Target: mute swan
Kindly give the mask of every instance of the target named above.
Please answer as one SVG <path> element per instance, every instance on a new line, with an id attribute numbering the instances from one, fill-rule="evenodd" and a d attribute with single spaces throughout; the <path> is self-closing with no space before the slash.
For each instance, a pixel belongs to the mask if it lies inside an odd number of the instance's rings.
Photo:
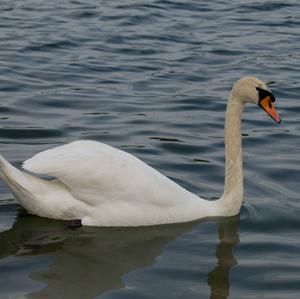
<path id="1" fill-rule="evenodd" d="M 246 77 L 237 81 L 232 88 L 227 104 L 225 124 L 225 148 L 226 156 L 225 179 L 225 187 L 222 197 L 214 201 L 205 200 L 188 191 L 137 158 L 130 154 L 105 144 L 92 141 L 80 140 L 48 150 L 39 153 L 24 162 L 22 167 L 29 172 L 22 172 L 14 167 L 2 157 L 0 157 L 0 177 L 6 183 L 17 200 L 29 213 L 44 217 L 67 220 L 80 220 L 82 225 L 93 226 L 141 226 L 192 221 L 201 218 L 212 216 L 230 216 L 238 214 L 242 203 L 243 191 L 242 151 L 241 142 L 241 118 L 245 103 L 253 103 L 259 105 L 279 124 L 280 118 L 275 109 L 274 104 L 275 99 L 272 93 L 268 91 L 265 83 L 254 77 Z M 55 180 L 49 181 L 36 177 L 33 173 L 54 176 Z"/>

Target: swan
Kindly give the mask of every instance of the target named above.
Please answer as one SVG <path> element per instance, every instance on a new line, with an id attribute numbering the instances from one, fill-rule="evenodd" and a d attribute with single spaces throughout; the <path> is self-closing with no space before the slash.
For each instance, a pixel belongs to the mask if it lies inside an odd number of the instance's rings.
<path id="1" fill-rule="evenodd" d="M 243 197 L 243 181 L 241 131 L 241 117 L 246 103 L 253 103 L 261 107 L 277 124 L 281 121 L 274 105 L 275 98 L 264 82 L 254 77 L 249 76 L 236 81 L 232 88 L 227 104 L 225 120 L 225 182 L 224 193 L 219 199 L 212 201 L 205 200 L 183 188 L 133 155 L 99 142 L 86 140 L 79 140 L 38 153 L 24 162 L 22 166 L 25 171 L 18 170 L 0 155 L 0 177 L 7 184 L 15 198 L 29 213 L 48 218 L 80 221 L 80 225 L 93 226 L 143 226 L 192 221 L 201 218 L 213 216 L 232 216 L 239 213 Z M 52 180 L 41 179 L 38 174 L 48 175 L 56 178 Z"/>

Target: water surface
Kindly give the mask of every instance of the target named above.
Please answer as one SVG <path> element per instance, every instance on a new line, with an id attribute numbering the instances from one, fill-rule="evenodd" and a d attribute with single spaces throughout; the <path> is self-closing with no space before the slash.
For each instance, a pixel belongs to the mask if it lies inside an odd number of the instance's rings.
<path id="1" fill-rule="evenodd" d="M 243 134 L 245 197 L 240 216 L 221 219 L 210 219 L 191 223 L 142 228 L 94 228 L 66 229 L 63 222 L 28 215 L 15 201 L 4 184 L 0 184 L 0 298 L 153 298 L 299 298 L 300 285 L 299 154 L 299 129 L 300 5 L 297 0 L 279 1 L 167 1 L 163 0 L 149 1 L 63 1 L 7 0 L 0 3 L 0 153 L 16 165 L 39 151 L 79 139 L 91 139 L 103 142 L 132 153 L 191 191 L 211 200 L 222 195 L 224 167 L 223 127 L 226 100 L 233 82 L 245 75 L 254 75 L 268 82 L 278 100 L 276 105 L 284 122 L 278 127 L 257 107 L 247 107 L 243 121 Z"/>

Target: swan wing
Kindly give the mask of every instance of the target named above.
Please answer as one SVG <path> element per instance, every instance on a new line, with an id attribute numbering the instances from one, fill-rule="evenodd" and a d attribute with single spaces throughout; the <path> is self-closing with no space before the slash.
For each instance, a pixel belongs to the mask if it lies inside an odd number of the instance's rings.
<path id="1" fill-rule="evenodd" d="M 34 173 L 53 176 L 66 185 L 75 198 L 93 206 L 105 203 L 112 200 L 134 204 L 137 201 L 147 203 L 147 205 L 163 206 L 176 204 L 176 200 L 181 194 L 189 192 L 178 185 L 154 169 L 130 154 L 99 142 L 82 140 L 74 142 L 41 152 L 37 154 L 23 163 L 23 168 Z"/>

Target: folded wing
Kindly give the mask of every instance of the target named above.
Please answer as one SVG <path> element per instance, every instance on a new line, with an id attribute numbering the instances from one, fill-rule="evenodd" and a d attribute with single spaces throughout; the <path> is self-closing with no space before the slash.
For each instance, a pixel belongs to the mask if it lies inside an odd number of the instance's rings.
<path id="1" fill-rule="evenodd" d="M 136 202 L 158 205 L 171 205 L 175 203 L 171 197 L 170 199 L 170 194 L 176 194 L 187 191 L 179 186 L 169 179 L 135 157 L 125 152 L 99 142 L 82 140 L 84 141 L 77 141 L 48 150 L 39 153 L 27 160 L 23 164 L 23 168 L 34 173 L 47 175 L 55 177 L 67 186 L 74 197 L 93 206 L 106 203 L 111 200 L 118 200 L 123 202 Z"/>

